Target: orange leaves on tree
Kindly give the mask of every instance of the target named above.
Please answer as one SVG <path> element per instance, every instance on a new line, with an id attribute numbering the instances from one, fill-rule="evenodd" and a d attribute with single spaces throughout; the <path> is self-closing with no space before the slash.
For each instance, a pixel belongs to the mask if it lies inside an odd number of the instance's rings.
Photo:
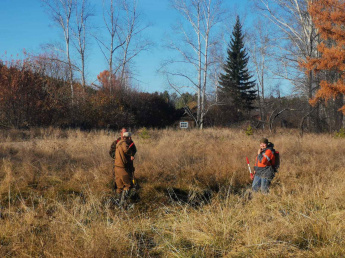
<path id="1" fill-rule="evenodd" d="M 341 94 L 345 94 L 345 90 L 344 83 L 340 80 L 337 81 L 333 83 L 325 81 L 321 81 L 320 85 L 320 89 L 317 92 L 315 96 L 310 102 L 313 105 L 315 105 L 319 99 L 323 99 L 326 101 L 332 98 L 334 98 L 338 95 Z"/>
<path id="2" fill-rule="evenodd" d="M 111 76 L 110 72 L 107 70 L 105 70 L 98 75 L 97 74 L 97 78 L 101 85 L 102 89 L 104 89 L 112 91 L 112 90 L 121 88 L 120 86 L 120 82 L 117 80 L 115 75 L 113 75 Z"/>
<path id="3" fill-rule="evenodd" d="M 321 81 L 319 89 L 310 103 L 314 105 L 321 99 L 328 100 L 341 94 L 345 94 L 345 0 L 313 0 L 315 1 L 310 1 L 308 10 L 313 19 L 315 25 L 323 42 L 318 45 L 318 50 L 320 53 L 320 58 L 309 58 L 305 61 L 299 64 L 308 71 L 313 71 L 317 72 L 324 71 L 329 71 L 336 72 L 338 75 L 337 79 L 332 81 Z M 345 105 L 340 109 L 345 115 Z"/>
<path id="4" fill-rule="evenodd" d="M 106 86 L 109 82 L 110 72 L 106 70 L 102 71 L 104 72 L 100 72 L 99 76 L 98 74 L 97 77 L 98 81 L 100 82 L 102 86 Z"/>

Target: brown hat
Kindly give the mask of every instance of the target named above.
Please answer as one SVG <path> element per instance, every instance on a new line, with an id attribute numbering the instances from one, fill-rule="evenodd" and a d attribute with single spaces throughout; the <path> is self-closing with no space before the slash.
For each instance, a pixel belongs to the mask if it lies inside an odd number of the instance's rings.
<path id="1" fill-rule="evenodd" d="M 261 138 L 260 141 L 260 143 L 263 143 L 268 144 L 268 139 L 266 138 Z"/>

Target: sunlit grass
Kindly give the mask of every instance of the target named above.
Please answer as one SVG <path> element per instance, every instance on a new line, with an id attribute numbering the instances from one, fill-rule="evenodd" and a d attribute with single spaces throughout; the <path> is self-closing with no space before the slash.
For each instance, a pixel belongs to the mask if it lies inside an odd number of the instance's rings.
<path id="1" fill-rule="evenodd" d="M 149 137 L 140 137 L 140 132 L 132 136 L 138 149 L 135 162 L 136 171 L 135 175 L 141 186 L 140 192 L 141 200 L 130 209 L 122 210 L 112 203 L 113 189 L 112 160 L 108 153 L 111 143 L 118 135 L 107 131 L 87 132 L 76 130 L 61 130 L 49 128 L 26 131 L 3 131 L 0 137 L 2 141 L 0 149 L 1 164 L 0 173 L 0 256 L 95 257 L 255 257 L 315 257 L 344 256 L 345 222 L 345 144 L 344 140 L 327 135 L 306 135 L 301 139 L 295 131 L 283 131 L 274 135 L 256 133 L 252 136 L 247 136 L 244 131 L 232 129 L 208 129 L 201 131 L 148 130 Z M 249 157 L 252 166 L 258 147 L 258 140 L 263 136 L 269 137 L 280 151 L 282 165 L 279 173 L 273 182 L 270 195 L 254 194 L 250 192 L 250 180 L 245 158 Z"/>

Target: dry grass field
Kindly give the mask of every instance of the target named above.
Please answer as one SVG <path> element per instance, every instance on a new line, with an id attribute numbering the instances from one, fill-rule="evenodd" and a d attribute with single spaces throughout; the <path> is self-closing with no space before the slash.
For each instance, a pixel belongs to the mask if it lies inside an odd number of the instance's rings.
<path id="1" fill-rule="evenodd" d="M 337 139 L 330 135 L 306 134 L 302 139 L 294 131 L 282 131 L 269 136 L 256 131 L 253 136 L 246 136 L 244 131 L 231 129 L 208 129 L 201 131 L 152 130 L 135 132 L 133 138 L 138 150 L 135 161 L 136 177 L 140 185 L 140 200 L 127 210 L 120 209 L 112 203 L 113 187 L 112 160 L 108 153 L 110 145 L 118 134 L 103 131 L 93 132 L 82 132 L 77 130 L 33 129 L 29 131 L 1 131 L 0 162 L 0 257 L 345 257 L 345 139 Z M 250 179 L 245 157 L 249 157 L 252 165 L 262 136 L 267 136 L 281 153 L 281 169 L 274 180 L 268 195 L 250 193 Z"/>

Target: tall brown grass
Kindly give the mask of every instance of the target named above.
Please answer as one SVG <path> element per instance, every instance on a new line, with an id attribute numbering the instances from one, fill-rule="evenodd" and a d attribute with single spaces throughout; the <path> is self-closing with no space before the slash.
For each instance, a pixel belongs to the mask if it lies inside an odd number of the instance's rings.
<path id="1" fill-rule="evenodd" d="M 108 153 L 110 145 L 118 134 L 103 131 L 83 132 L 76 130 L 61 130 L 49 128 L 26 131 L 1 131 L 0 164 L 0 257 L 9 257 L 170 257 L 345 257 L 345 178 L 345 140 L 326 135 L 306 135 L 301 139 L 295 131 L 284 131 L 271 135 L 256 131 L 254 136 L 247 136 L 242 130 L 226 129 L 208 129 L 201 131 L 148 130 L 149 137 L 140 137 L 140 131 L 134 134 L 133 138 L 138 149 L 135 162 L 137 180 L 140 184 L 140 200 L 127 210 L 120 209 L 112 203 L 113 187 L 112 160 Z M 266 195 L 250 193 L 250 180 L 245 158 L 249 157 L 252 165 L 259 145 L 257 140 L 266 135 L 281 153 L 282 166 L 271 187 L 270 194 Z"/>

